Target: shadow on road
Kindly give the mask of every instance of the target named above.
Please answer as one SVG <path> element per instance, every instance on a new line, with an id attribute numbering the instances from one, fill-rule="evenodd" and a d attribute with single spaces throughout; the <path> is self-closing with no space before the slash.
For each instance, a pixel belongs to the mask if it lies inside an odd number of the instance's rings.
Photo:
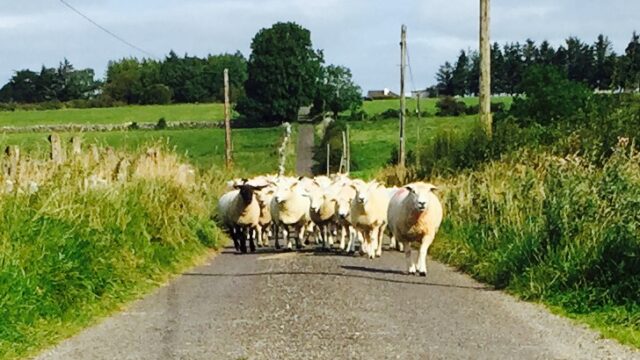
<path id="1" fill-rule="evenodd" d="M 316 272 L 294 271 L 271 271 L 269 272 L 239 273 L 209 273 L 191 272 L 183 273 L 184 276 L 205 277 L 244 277 L 267 276 L 329 276 L 366 279 L 377 281 L 382 281 L 391 283 L 417 285 L 431 287 L 436 287 L 455 288 L 486 291 L 492 291 L 493 289 L 489 287 L 481 285 L 475 286 L 466 286 L 446 284 L 442 284 L 423 281 L 412 281 L 358 274 L 337 272 Z M 410 277 L 399 271 L 353 266 L 341 266 L 347 270 L 364 271 L 368 272 L 394 274 L 402 274 L 408 278 Z"/>

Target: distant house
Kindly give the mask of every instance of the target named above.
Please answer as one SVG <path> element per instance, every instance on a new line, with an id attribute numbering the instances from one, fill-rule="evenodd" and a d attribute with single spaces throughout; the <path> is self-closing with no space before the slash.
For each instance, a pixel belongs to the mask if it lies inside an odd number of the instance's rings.
<path id="1" fill-rule="evenodd" d="M 394 99 L 399 98 L 399 95 L 391 91 L 387 88 L 382 89 L 384 90 L 369 90 L 365 99 L 366 100 L 390 99 Z"/>

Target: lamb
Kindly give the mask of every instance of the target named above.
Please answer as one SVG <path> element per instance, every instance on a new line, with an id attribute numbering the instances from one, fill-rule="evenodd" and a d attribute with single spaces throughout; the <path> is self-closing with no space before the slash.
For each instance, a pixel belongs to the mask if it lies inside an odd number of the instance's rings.
<path id="1" fill-rule="evenodd" d="M 386 193 L 386 189 L 375 181 L 365 185 L 351 184 L 356 192 L 356 196 L 351 202 L 351 222 L 357 231 L 361 232 L 363 237 L 362 250 L 372 259 L 377 256 L 381 256 L 381 250 L 382 236 L 386 227 L 387 221 L 387 211 L 389 199 Z"/>
<path id="2" fill-rule="evenodd" d="M 246 244 L 246 239 L 249 238 L 251 252 L 255 252 L 255 246 L 251 232 L 257 231 L 259 222 L 260 213 L 260 209 L 255 192 L 261 190 L 266 186 L 256 186 L 245 183 L 233 185 L 234 190 L 229 191 L 220 197 L 218 204 L 218 212 L 222 223 L 228 230 L 234 242 L 234 247 L 243 253 L 247 253 Z"/>
<path id="3" fill-rule="evenodd" d="M 292 244 L 288 236 L 291 228 L 297 233 L 296 244 L 296 248 L 302 248 L 304 239 L 305 231 L 310 221 L 309 213 L 310 203 L 309 197 L 305 196 L 304 189 L 302 189 L 301 182 L 297 180 L 292 180 L 284 178 L 273 184 L 277 187 L 271 202 L 270 207 L 272 219 L 274 226 L 275 247 L 280 248 L 278 240 L 278 232 L 281 226 L 283 233 L 283 237 L 287 243 L 287 248 L 292 250 Z"/>
<path id="4" fill-rule="evenodd" d="M 271 229 L 272 222 L 271 209 L 270 205 L 276 189 L 274 185 L 268 185 L 267 187 L 256 193 L 258 202 L 260 207 L 260 214 L 258 223 L 257 236 L 257 240 L 258 246 L 268 246 L 268 240 Z"/>
<path id="5" fill-rule="evenodd" d="M 388 210 L 388 222 L 391 232 L 398 242 L 402 242 L 408 266 L 408 273 L 413 275 L 417 272 L 423 276 L 427 276 L 426 259 L 428 248 L 432 243 L 441 223 L 443 216 L 442 206 L 438 198 L 433 191 L 437 189 L 432 183 L 417 182 L 406 185 L 403 189 L 398 190 L 389 203 Z M 421 242 L 417 264 L 413 261 L 411 242 Z"/>

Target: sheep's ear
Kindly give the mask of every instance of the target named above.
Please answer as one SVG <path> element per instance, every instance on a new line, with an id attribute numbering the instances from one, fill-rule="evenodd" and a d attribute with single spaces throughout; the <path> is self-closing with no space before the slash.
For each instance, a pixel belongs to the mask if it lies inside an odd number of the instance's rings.
<path id="1" fill-rule="evenodd" d="M 302 181 L 304 178 L 304 176 L 299 176 L 298 179 L 298 181 Z"/>
<path id="2" fill-rule="evenodd" d="M 409 192 L 414 193 L 415 193 L 415 189 L 411 186 L 408 185 L 403 187 L 409 191 Z"/>
<path id="3" fill-rule="evenodd" d="M 252 188 L 256 191 L 260 191 L 268 186 L 269 185 L 261 185 L 259 186 L 255 186 Z"/>

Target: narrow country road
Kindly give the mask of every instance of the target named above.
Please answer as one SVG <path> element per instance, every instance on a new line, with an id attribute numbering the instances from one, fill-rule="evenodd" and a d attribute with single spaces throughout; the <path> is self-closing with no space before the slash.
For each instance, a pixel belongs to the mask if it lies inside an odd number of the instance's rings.
<path id="1" fill-rule="evenodd" d="M 310 124 L 300 124 L 298 130 L 298 137 L 296 147 L 296 174 L 299 176 L 313 176 L 312 171 L 314 139 L 314 127 Z"/>
<path id="2" fill-rule="evenodd" d="M 129 308 L 42 354 L 39 359 L 400 359 L 639 359 L 640 354 L 608 340 L 603 340 L 595 333 L 549 313 L 539 306 L 518 301 L 501 292 L 492 290 L 436 262 L 430 261 L 428 278 L 403 275 L 404 257 L 399 252 L 387 251 L 377 260 L 306 250 L 302 252 L 276 253 L 259 249 L 257 254 L 237 255 L 227 249 L 204 265 L 194 268 Z"/>

